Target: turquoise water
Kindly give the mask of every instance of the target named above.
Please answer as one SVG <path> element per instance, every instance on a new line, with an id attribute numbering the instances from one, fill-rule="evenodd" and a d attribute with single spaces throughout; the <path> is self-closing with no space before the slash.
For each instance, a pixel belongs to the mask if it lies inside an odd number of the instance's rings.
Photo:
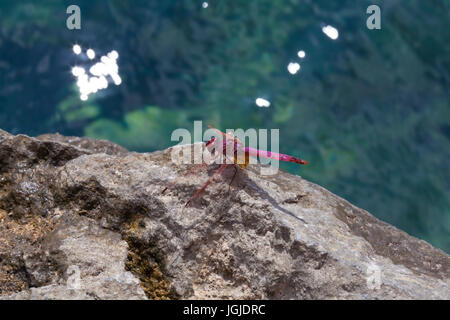
<path id="1" fill-rule="evenodd" d="M 280 128 L 280 151 L 307 159 L 311 164 L 301 168 L 286 163 L 282 168 L 319 184 L 399 228 L 450 253 L 450 93 L 450 1 L 425 1 L 309 1 L 305 0 L 129 1 L 7 1 L 0 2 L 0 128 L 15 133 L 34 135 L 55 132 L 109 139 L 137 151 L 153 151 L 171 146 L 170 135 L 175 128 L 192 129 L 194 120 L 201 120 L 218 128 Z M 381 7 L 381 30 L 368 30 L 366 9 L 372 3 Z M 75 3 L 81 8 L 81 30 L 68 30 L 66 8 Z M 105 75 L 105 79 L 92 82 L 80 75 L 82 67 L 88 75 L 90 67 L 102 62 L 102 56 L 109 58 L 93 72 Z M 86 49 L 92 49 L 96 56 L 90 60 Z"/>

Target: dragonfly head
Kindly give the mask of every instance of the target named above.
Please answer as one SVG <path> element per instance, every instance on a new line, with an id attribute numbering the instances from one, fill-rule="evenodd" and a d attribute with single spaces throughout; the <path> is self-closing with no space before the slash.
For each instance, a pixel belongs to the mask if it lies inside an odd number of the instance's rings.
<path id="1" fill-rule="evenodd" d="M 215 149 L 217 140 L 217 138 L 213 137 L 208 141 L 207 141 L 205 145 L 209 152 L 211 153 L 215 153 Z"/>
<path id="2" fill-rule="evenodd" d="M 216 138 L 214 137 L 213 137 L 208 141 L 206 143 L 206 147 L 207 147 L 209 148 L 212 144 L 213 146 L 214 141 L 215 143 Z"/>

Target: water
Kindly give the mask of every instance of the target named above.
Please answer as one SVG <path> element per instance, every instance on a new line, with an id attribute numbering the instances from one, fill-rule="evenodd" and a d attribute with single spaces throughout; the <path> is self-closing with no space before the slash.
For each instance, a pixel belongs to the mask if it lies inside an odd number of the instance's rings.
<path id="1" fill-rule="evenodd" d="M 403 230 L 450 253 L 450 151 L 450 32 L 449 1 L 309 1 L 305 0 L 211 1 L 56 1 L 1 1 L 0 9 L 0 128 L 15 133 L 34 135 L 55 132 L 109 139 L 137 151 L 153 151 L 171 146 L 170 135 L 175 128 L 192 129 L 194 120 L 202 120 L 219 128 L 280 128 L 280 151 L 309 160 L 310 165 L 302 168 L 287 164 L 282 168 L 317 183 Z M 66 26 L 66 7 L 77 3 L 81 10 L 81 30 L 68 30 Z M 366 9 L 371 3 L 381 6 L 381 30 L 368 30 Z M 113 52 L 118 53 L 115 62 L 98 67 L 94 75 L 89 69 Z M 74 67 L 84 68 L 87 77 L 73 76 Z"/>

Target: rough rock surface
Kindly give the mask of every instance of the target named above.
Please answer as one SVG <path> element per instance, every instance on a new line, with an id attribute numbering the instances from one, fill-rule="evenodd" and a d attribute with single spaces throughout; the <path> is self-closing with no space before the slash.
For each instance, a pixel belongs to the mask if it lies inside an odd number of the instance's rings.
<path id="1" fill-rule="evenodd" d="M 228 169 L 188 207 L 184 208 L 186 201 L 213 173 L 214 166 L 184 178 L 161 196 L 161 191 L 169 182 L 188 171 L 188 166 L 172 164 L 169 150 L 147 154 L 132 153 L 110 142 L 56 135 L 46 135 L 34 138 L 22 135 L 14 136 L 0 130 L 0 299 L 205 299 L 209 298 L 252 299 L 450 299 L 450 258 L 446 253 L 387 224 L 322 188 L 299 177 L 282 172 L 272 176 L 260 176 L 256 166 L 240 172 L 229 189 L 228 184 L 234 170 Z"/>

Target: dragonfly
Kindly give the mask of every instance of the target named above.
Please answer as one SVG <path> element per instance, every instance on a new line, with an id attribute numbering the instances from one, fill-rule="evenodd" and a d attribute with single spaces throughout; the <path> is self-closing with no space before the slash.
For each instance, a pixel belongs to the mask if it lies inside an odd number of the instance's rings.
<path id="1" fill-rule="evenodd" d="M 235 171 L 229 185 L 231 187 L 239 168 L 243 169 L 249 165 L 250 161 L 250 157 L 257 157 L 295 163 L 302 165 L 308 164 L 308 161 L 289 155 L 262 150 L 245 146 L 236 136 L 229 132 L 225 133 L 209 125 L 207 126 L 218 133 L 217 137 L 213 137 L 205 143 L 205 147 L 211 156 L 209 161 L 213 161 L 221 156 L 228 160 L 221 164 L 215 172 L 206 182 L 201 188 L 196 191 L 186 203 L 185 208 L 220 175 L 227 168 L 231 166 L 234 167 Z M 208 163 L 204 162 L 202 164 L 194 168 L 184 175 L 170 184 L 162 190 L 161 194 L 163 194 L 169 189 L 179 182 L 180 179 L 188 175 L 196 173 Z M 231 153 L 232 158 L 229 157 Z"/>

